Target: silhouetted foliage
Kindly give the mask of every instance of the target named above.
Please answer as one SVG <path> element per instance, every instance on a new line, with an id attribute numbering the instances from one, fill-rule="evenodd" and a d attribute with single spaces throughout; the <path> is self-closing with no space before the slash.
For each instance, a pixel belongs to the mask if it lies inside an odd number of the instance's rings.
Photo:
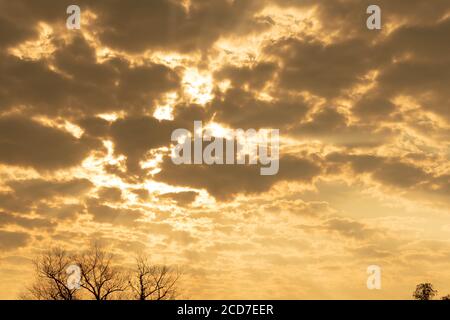
<path id="1" fill-rule="evenodd" d="M 437 295 L 438 291 L 434 289 L 433 285 L 430 283 L 422 283 L 418 285 L 417 285 L 415 290 L 413 294 L 413 298 L 417 300 L 431 300 Z"/>

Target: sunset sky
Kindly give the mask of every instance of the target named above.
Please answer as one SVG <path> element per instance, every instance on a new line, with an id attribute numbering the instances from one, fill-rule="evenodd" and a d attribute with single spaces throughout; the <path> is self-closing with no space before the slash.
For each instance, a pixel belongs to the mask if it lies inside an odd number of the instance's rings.
<path id="1" fill-rule="evenodd" d="M 112 250 L 127 266 L 139 252 L 147 254 L 153 262 L 183 267 L 182 299 L 408 299 L 419 282 L 432 282 L 441 295 L 450 294 L 450 0 L 126 0 L 0 0 L 0 299 L 17 299 L 34 276 L 31 260 L 42 251 L 56 246 L 76 251 L 98 241 Z M 193 130 L 193 121 L 201 121 L 219 136 L 231 129 L 280 129 L 280 170 L 276 176 L 260 176 L 258 166 L 226 165 L 173 165 L 171 158 L 171 133 L 178 128 Z M 382 30 L 368 30 L 366 8 L 376 3 L 382 11 Z M 367 290 L 367 268 L 371 264 L 381 266 L 382 290 Z M 67 7 L 73 3 L 81 7 L 81 30 L 66 29 Z"/>

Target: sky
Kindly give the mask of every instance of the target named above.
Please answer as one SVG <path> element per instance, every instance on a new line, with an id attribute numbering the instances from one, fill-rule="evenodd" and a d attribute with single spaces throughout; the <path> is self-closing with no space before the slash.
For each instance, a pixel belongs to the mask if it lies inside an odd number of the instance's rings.
<path id="1" fill-rule="evenodd" d="M 153 262 L 183 267 L 182 298 L 193 299 L 409 299 L 417 283 L 432 282 L 441 295 L 450 294 L 450 0 L 380 0 L 372 2 L 360 0 L 151 0 L 106 1 L 68 0 L 0 0 L 0 299 L 17 299 L 33 277 L 32 259 L 49 248 L 58 246 L 73 251 L 88 247 L 93 241 L 106 245 L 126 264 L 139 252 L 148 255 Z M 278 129 L 280 133 L 280 170 L 275 176 L 261 176 L 255 165 L 176 165 L 170 160 L 174 144 L 170 136 L 177 127 L 192 130 L 194 121 L 201 121 L 218 137 L 233 129 Z M 382 30 L 368 30 L 366 9 L 372 3 L 381 7 Z M 380 266 L 382 289 L 370 291 L 366 285 L 368 265 Z M 69 30 L 66 26 L 68 5 L 77 4 L 81 9 L 81 29 Z"/>

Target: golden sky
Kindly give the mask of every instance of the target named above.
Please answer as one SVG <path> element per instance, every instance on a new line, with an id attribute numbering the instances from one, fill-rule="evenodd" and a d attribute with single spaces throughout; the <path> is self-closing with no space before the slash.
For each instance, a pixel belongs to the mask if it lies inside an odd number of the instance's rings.
<path id="1" fill-rule="evenodd" d="M 76 251 L 97 240 L 111 248 L 124 261 L 131 261 L 135 253 L 144 252 L 155 262 L 183 266 L 183 298 L 254 299 L 408 299 L 418 282 L 432 282 L 443 295 L 450 291 L 450 0 L 377 0 L 382 12 L 382 31 L 366 29 L 366 8 L 373 2 L 361 0 L 126 0 L 91 1 L 83 0 L 0 0 L 0 299 L 16 299 L 33 276 L 31 258 L 54 245 Z M 233 128 L 280 128 L 280 173 L 263 178 L 254 166 L 174 165 L 170 159 L 171 133 L 176 128 L 192 129 L 196 119 L 220 133 Z M 80 31 L 66 29 L 67 7 L 71 4 L 80 5 L 82 22 Z M 378 265 L 382 271 L 382 290 L 367 290 L 367 266 Z"/>

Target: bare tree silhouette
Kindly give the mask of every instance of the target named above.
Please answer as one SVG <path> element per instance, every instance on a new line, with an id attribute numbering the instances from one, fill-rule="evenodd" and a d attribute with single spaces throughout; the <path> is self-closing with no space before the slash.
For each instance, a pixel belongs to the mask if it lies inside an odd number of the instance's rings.
<path id="1" fill-rule="evenodd" d="M 71 263 L 73 263 L 73 258 L 65 251 L 61 249 L 52 249 L 43 253 L 34 260 L 34 264 L 36 272 L 36 281 L 27 289 L 29 297 L 39 300 L 75 300 L 79 298 L 76 289 L 70 289 L 66 281 L 67 277 L 66 270 Z"/>
<path id="2" fill-rule="evenodd" d="M 151 265 L 148 261 L 146 257 L 138 256 L 136 259 L 136 266 L 129 280 L 129 284 L 133 298 L 140 300 L 168 300 L 175 299 L 177 294 L 177 283 L 181 275 L 178 269 L 163 265 Z"/>
<path id="3" fill-rule="evenodd" d="M 99 245 L 95 244 L 90 249 L 78 256 L 77 263 L 81 269 L 81 287 L 85 289 L 92 298 L 96 300 L 106 300 L 114 298 L 127 289 L 127 279 L 125 273 L 117 266 L 113 264 L 113 255 L 100 247 Z"/>
<path id="4" fill-rule="evenodd" d="M 438 291 L 434 289 L 433 285 L 430 283 L 422 283 L 418 285 L 417 285 L 415 290 L 413 294 L 413 298 L 416 300 L 431 300 L 437 295 Z"/>
<path id="5" fill-rule="evenodd" d="M 64 250 L 59 248 L 47 251 L 38 256 L 34 262 L 36 274 L 36 278 L 32 285 L 26 288 L 26 293 L 20 295 L 20 299 L 55 300 L 74 300 L 85 299 L 102 300 L 121 299 L 156 300 L 166 300 L 175 299 L 178 293 L 178 281 L 181 275 L 178 269 L 164 265 L 151 265 L 145 256 L 140 255 L 136 258 L 135 267 L 131 270 L 119 267 L 113 254 L 94 243 L 87 251 L 71 255 Z M 68 267 L 72 265 L 78 265 L 80 272 L 80 281 L 78 290 L 69 285 Z"/>

